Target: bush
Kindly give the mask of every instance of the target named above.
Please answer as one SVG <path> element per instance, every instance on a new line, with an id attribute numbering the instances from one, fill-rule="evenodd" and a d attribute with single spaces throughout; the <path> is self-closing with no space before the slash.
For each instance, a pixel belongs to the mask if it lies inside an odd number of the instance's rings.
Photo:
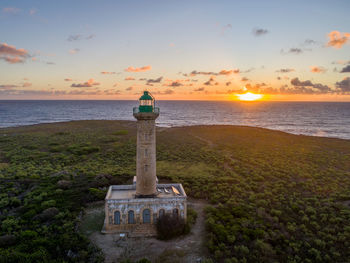
<path id="1" fill-rule="evenodd" d="M 185 233 L 185 222 L 182 218 L 168 214 L 165 214 L 158 219 L 156 227 L 157 227 L 157 238 L 163 240 L 167 240 L 181 235 Z"/>
<path id="2" fill-rule="evenodd" d="M 187 210 L 187 219 L 185 224 L 184 233 L 185 234 L 186 234 L 190 233 L 192 225 L 194 225 L 197 218 L 197 212 L 192 208 L 188 207 Z"/>

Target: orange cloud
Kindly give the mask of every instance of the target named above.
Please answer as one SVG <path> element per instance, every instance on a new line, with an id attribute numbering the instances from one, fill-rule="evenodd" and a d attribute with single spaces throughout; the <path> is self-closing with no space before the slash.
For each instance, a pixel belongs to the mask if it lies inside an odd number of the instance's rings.
<path id="1" fill-rule="evenodd" d="M 232 70 L 221 70 L 219 73 L 219 75 L 226 75 L 237 74 L 241 71 L 239 69 L 236 69 Z"/>
<path id="2" fill-rule="evenodd" d="M 26 82 L 24 83 L 23 83 L 22 87 L 28 87 L 32 86 L 32 83 Z"/>
<path id="3" fill-rule="evenodd" d="M 87 82 L 81 83 L 77 83 L 79 84 L 74 83 L 70 86 L 73 87 L 90 87 L 100 85 L 100 83 L 93 81 L 95 80 L 91 78 L 91 80 L 90 78 Z"/>
<path id="4" fill-rule="evenodd" d="M 344 32 L 346 33 L 342 33 L 338 31 L 333 31 L 328 34 L 329 40 L 329 41 L 327 44 L 328 47 L 333 47 L 338 49 L 340 48 L 349 41 L 350 41 L 350 33 Z"/>
<path id="5" fill-rule="evenodd" d="M 11 46 L 5 43 L 0 44 L 0 59 L 2 59 L 9 63 L 13 64 L 16 63 L 21 63 L 25 61 L 25 59 L 29 57 L 28 51 L 24 49 L 17 49 L 13 46 Z"/>
<path id="6" fill-rule="evenodd" d="M 135 80 L 135 78 L 131 77 L 126 77 L 125 80 L 127 81 L 131 80 Z"/>
<path id="7" fill-rule="evenodd" d="M 322 67 L 315 66 L 311 66 L 310 69 L 311 72 L 316 73 L 322 73 L 326 72 L 326 69 Z"/>
<path id="8" fill-rule="evenodd" d="M 153 68 L 149 65 L 141 67 L 138 68 L 135 68 L 131 66 L 124 70 L 127 72 L 143 72 L 151 70 Z"/>
<path id="9" fill-rule="evenodd" d="M 79 48 L 76 48 L 69 50 L 70 55 L 71 54 L 75 54 L 79 52 L 81 50 Z"/>
<path id="10" fill-rule="evenodd" d="M 103 71 L 100 73 L 104 75 L 111 74 L 116 74 L 116 72 L 110 72 Z"/>

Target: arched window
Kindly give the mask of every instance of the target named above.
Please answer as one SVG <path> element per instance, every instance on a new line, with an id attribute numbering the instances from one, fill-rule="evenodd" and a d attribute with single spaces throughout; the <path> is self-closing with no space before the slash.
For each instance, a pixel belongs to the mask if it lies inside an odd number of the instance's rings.
<path id="1" fill-rule="evenodd" d="M 164 209 L 160 209 L 159 212 L 159 218 L 160 218 L 165 215 L 165 210 Z"/>
<path id="2" fill-rule="evenodd" d="M 174 208 L 173 211 L 173 216 L 178 217 L 179 216 L 179 212 L 177 208 Z"/>
<path id="3" fill-rule="evenodd" d="M 128 211 L 128 223 L 131 224 L 135 224 L 134 217 L 134 212 L 135 211 L 132 210 Z"/>
<path id="4" fill-rule="evenodd" d="M 144 209 L 143 212 L 143 223 L 151 223 L 151 217 L 150 210 L 148 209 Z"/>
<path id="5" fill-rule="evenodd" d="M 120 223 L 120 212 L 119 211 L 115 211 L 114 214 L 114 224 L 119 225 Z"/>

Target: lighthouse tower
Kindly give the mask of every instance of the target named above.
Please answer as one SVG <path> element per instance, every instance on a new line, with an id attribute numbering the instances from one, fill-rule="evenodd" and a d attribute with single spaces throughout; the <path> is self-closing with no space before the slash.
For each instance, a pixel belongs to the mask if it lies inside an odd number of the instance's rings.
<path id="1" fill-rule="evenodd" d="M 105 200 L 105 220 L 101 233 L 119 233 L 124 236 L 126 234 L 131 237 L 155 236 L 157 233 L 156 228 L 156 224 L 160 218 L 167 214 L 173 217 L 187 219 L 187 196 L 181 183 L 173 183 L 161 184 L 157 182 L 156 169 L 156 136 L 155 121 L 159 114 L 159 108 L 155 107 L 155 99 L 148 91 L 144 91 L 142 96 L 139 99 L 139 106 L 133 109 L 133 115 L 137 121 L 137 142 L 136 165 L 136 184 L 128 185 L 111 185 L 108 190 Z"/>
<path id="2" fill-rule="evenodd" d="M 144 91 L 143 95 L 139 98 L 139 106 L 133 109 L 133 115 L 137 120 L 137 145 L 136 168 L 136 197 L 142 198 L 143 197 L 153 197 L 157 194 L 156 183 L 156 142 L 155 121 L 159 114 L 159 108 L 155 108 L 155 99 L 148 91 Z"/>

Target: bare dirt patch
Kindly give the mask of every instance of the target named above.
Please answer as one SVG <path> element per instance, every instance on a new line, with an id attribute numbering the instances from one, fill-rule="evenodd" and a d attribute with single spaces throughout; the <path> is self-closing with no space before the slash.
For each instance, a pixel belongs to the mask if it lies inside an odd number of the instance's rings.
<path id="1" fill-rule="evenodd" d="M 105 263 L 119 262 L 126 259 L 134 261 L 144 258 L 146 258 L 153 262 L 185 262 L 187 263 L 198 262 L 203 259 L 208 255 L 204 245 L 205 232 L 204 207 L 208 204 L 203 200 L 188 199 L 188 206 L 192 207 L 198 214 L 196 222 L 192 227 L 190 234 L 167 241 L 162 241 L 155 238 L 121 238 L 116 234 L 101 234 L 100 229 L 96 229 L 104 222 L 95 222 L 95 220 L 99 221 L 103 220 L 101 216 L 104 208 L 103 203 L 95 204 L 87 209 L 82 221 L 81 229 L 89 238 L 93 243 L 101 249 L 105 256 Z"/>

